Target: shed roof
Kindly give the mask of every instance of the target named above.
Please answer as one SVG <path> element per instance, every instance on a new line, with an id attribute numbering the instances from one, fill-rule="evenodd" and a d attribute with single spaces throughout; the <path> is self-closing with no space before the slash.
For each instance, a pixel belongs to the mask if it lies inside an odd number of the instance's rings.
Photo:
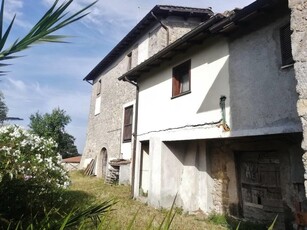
<path id="1" fill-rule="evenodd" d="M 162 50 L 140 64 L 123 75 L 117 79 L 122 80 L 128 79 L 132 81 L 136 81 L 142 74 L 148 72 L 153 68 L 157 67 L 167 60 L 171 60 L 174 56 L 185 51 L 193 46 L 203 43 L 207 37 L 213 36 L 214 34 L 223 33 L 229 33 L 240 26 L 253 19 L 260 12 L 262 12 L 266 9 L 268 9 L 277 3 L 279 1 L 273 0 L 258 0 L 241 9 L 235 9 L 231 11 L 227 12 L 227 15 L 217 14 L 212 17 L 208 20 L 204 22 Z"/>
<path id="2" fill-rule="evenodd" d="M 100 61 L 83 80 L 90 81 L 96 78 L 106 69 L 130 46 L 138 39 L 139 35 L 147 29 L 156 22 L 156 20 L 152 13 L 159 18 L 165 18 L 169 16 L 196 17 L 201 18 L 202 21 L 204 21 L 211 17 L 213 13 L 211 9 L 207 9 L 187 7 L 178 6 L 162 5 L 157 5 L 127 34 L 127 35 Z"/>
<path id="3" fill-rule="evenodd" d="M 80 163 L 81 159 L 81 156 L 75 156 L 77 157 L 72 157 L 63 159 L 62 162 L 67 163 Z"/>

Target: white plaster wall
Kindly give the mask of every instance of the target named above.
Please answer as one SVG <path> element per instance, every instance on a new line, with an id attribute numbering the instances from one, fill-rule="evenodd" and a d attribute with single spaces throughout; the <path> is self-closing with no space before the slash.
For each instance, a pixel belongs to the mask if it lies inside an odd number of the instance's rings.
<path id="1" fill-rule="evenodd" d="M 281 17 L 274 21 L 270 18 L 272 23 L 266 25 L 259 29 L 255 26 L 250 28 L 249 33 L 235 34 L 229 39 L 229 43 L 230 57 L 229 62 L 230 80 L 231 124 L 232 132 L 238 135 L 243 132 L 253 134 L 259 130 L 263 130 L 263 134 L 297 132 L 301 131 L 298 115 L 296 109 L 296 104 L 298 96 L 296 92 L 296 82 L 293 67 L 282 69 L 280 42 L 280 36 L 279 31 L 281 27 L 289 23 L 289 16 Z"/>
<path id="2" fill-rule="evenodd" d="M 208 44 L 204 46 L 200 52 L 194 52 L 186 56 L 191 57 L 191 93 L 174 99 L 171 98 L 172 86 L 172 67 L 188 59 L 177 59 L 172 65 L 166 66 L 158 72 L 151 72 L 150 78 L 145 77 L 140 81 L 139 106 L 139 114 L 138 135 L 141 139 L 149 132 L 148 136 L 155 135 L 157 131 L 172 128 L 177 128 L 182 126 L 213 122 L 217 121 L 221 119 L 221 112 L 219 106 L 219 98 L 223 95 L 229 98 L 228 51 L 228 46 L 226 40 L 222 39 L 218 42 Z M 214 95 L 210 98 L 206 98 L 209 93 Z M 204 101 L 210 101 L 204 106 Z M 179 139 L 185 138 L 180 135 Z M 226 115 L 229 119 L 229 114 Z M 228 104 L 226 99 L 226 105 Z"/>
<path id="3" fill-rule="evenodd" d="M 161 168 L 162 168 L 161 162 L 162 158 L 162 154 L 165 150 L 164 149 L 165 147 L 163 143 L 159 138 L 155 138 L 150 140 L 150 165 L 151 173 L 149 179 L 148 201 L 152 206 L 157 207 L 161 207 L 161 193 L 162 185 L 161 180 L 162 172 Z M 138 183 L 135 184 L 136 188 L 135 191 L 138 195 L 139 177 L 140 176 L 136 176 L 137 180 L 138 178 Z M 140 160 L 138 157 L 138 165 L 137 172 L 140 172 L 140 166 L 139 164 Z"/>
<path id="4" fill-rule="evenodd" d="M 161 207 L 170 207 L 177 194 L 176 205 L 187 211 L 195 211 L 200 209 L 206 212 L 210 212 L 213 208 L 212 194 L 213 186 L 211 177 L 208 173 L 207 162 L 206 144 L 205 141 L 182 141 L 180 142 L 162 142 L 163 153 L 161 156 L 159 164 L 161 165 L 160 171 L 155 171 L 154 174 L 158 174 L 161 179 L 161 193 L 155 195 L 155 203 L 157 198 Z M 152 199 L 151 194 L 149 192 L 150 204 L 152 204 Z"/>
<path id="5" fill-rule="evenodd" d="M 149 38 L 147 33 L 141 40 L 138 46 L 138 64 L 139 64 L 146 60 L 148 57 L 149 51 L 148 53 L 149 46 L 148 48 L 149 44 Z"/>

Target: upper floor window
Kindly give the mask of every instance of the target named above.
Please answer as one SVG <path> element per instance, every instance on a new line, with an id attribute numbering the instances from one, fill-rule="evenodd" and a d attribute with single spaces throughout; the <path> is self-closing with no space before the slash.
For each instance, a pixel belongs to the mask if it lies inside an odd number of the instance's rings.
<path id="1" fill-rule="evenodd" d="M 97 96 L 101 94 L 101 78 L 97 83 Z"/>
<path id="2" fill-rule="evenodd" d="M 129 71 L 132 67 L 132 52 L 131 52 L 127 55 L 128 61 L 128 65 L 127 70 Z"/>
<path id="3" fill-rule="evenodd" d="M 294 62 L 292 54 L 291 41 L 291 33 L 290 24 L 287 24 L 280 28 L 280 36 L 281 52 L 282 62 L 282 66 L 287 66 L 293 64 Z"/>
<path id="4" fill-rule="evenodd" d="M 173 68 L 173 70 L 172 75 L 173 73 L 172 80 L 172 97 L 174 97 L 190 92 L 191 86 L 190 69 L 191 71 L 191 60 L 189 60 Z"/>
<path id="5" fill-rule="evenodd" d="M 130 142 L 131 140 L 132 132 L 133 114 L 133 106 L 128 106 L 130 107 L 126 107 L 124 111 L 124 119 L 123 136 L 123 142 Z"/>

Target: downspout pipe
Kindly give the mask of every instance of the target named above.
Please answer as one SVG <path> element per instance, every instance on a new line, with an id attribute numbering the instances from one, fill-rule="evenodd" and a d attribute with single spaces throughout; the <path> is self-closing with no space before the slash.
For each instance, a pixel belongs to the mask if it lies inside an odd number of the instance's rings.
<path id="1" fill-rule="evenodd" d="M 169 44 L 170 37 L 169 28 L 159 19 L 158 18 L 152 11 L 151 14 L 160 24 L 166 31 L 167 33 L 167 47 Z"/>
<path id="2" fill-rule="evenodd" d="M 139 95 L 139 87 L 137 83 L 130 80 L 126 77 L 125 76 L 123 80 L 130 83 L 131 84 L 136 87 L 136 92 L 135 107 L 134 126 L 133 136 L 133 140 L 132 159 L 132 163 L 131 168 L 132 172 L 131 181 L 131 198 L 133 198 L 135 189 L 134 190 L 135 182 L 135 167 L 136 155 L 137 137 L 137 131 L 138 117 L 138 113 Z"/>

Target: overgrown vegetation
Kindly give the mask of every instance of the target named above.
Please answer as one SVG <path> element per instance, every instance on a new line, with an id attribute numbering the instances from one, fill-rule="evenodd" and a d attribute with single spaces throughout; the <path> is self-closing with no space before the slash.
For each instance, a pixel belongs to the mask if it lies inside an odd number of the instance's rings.
<path id="1" fill-rule="evenodd" d="M 61 166 L 56 144 L 53 140 L 38 136 L 17 126 L 6 126 L 0 128 L 0 197 L 0 229 L 10 230 L 37 229 L 47 230 L 60 229 L 157 229 L 165 230 L 171 228 L 178 229 L 232 229 L 226 216 L 214 214 L 208 217 L 201 212 L 197 215 L 190 215 L 184 214 L 181 208 L 174 207 L 175 199 L 169 210 L 162 209 L 157 210 L 145 204 L 130 198 L 130 187 L 128 186 L 106 184 L 102 179 L 93 177 L 86 177 L 80 172 L 75 172 L 70 175 L 72 182 L 71 186 L 68 190 L 69 178 L 67 173 Z M 250 228 L 243 228 L 241 223 L 240 229 L 252 229 Z"/>
<path id="2" fill-rule="evenodd" d="M 194 215 L 190 215 L 182 212 L 182 209 L 178 208 L 173 208 L 172 210 L 160 209 L 156 209 L 148 205 L 137 200 L 131 199 L 130 194 L 130 187 L 121 185 L 112 185 L 104 183 L 102 179 L 94 177 L 86 177 L 80 172 L 73 172 L 70 174 L 72 182 L 70 189 L 70 191 L 86 191 L 92 203 L 95 199 L 98 203 L 105 200 L 114 199 L 118 202 L 111 208 L 114 210 L 104 217 L 104 229 L 168 229 L 167 227 L 171 222 L 170 229 L 193 229 L 197 230 L 203 229 L 218 230 L 227 229 L 224 227 L 208 222 L 205 215 L 201 213 Z"/>

